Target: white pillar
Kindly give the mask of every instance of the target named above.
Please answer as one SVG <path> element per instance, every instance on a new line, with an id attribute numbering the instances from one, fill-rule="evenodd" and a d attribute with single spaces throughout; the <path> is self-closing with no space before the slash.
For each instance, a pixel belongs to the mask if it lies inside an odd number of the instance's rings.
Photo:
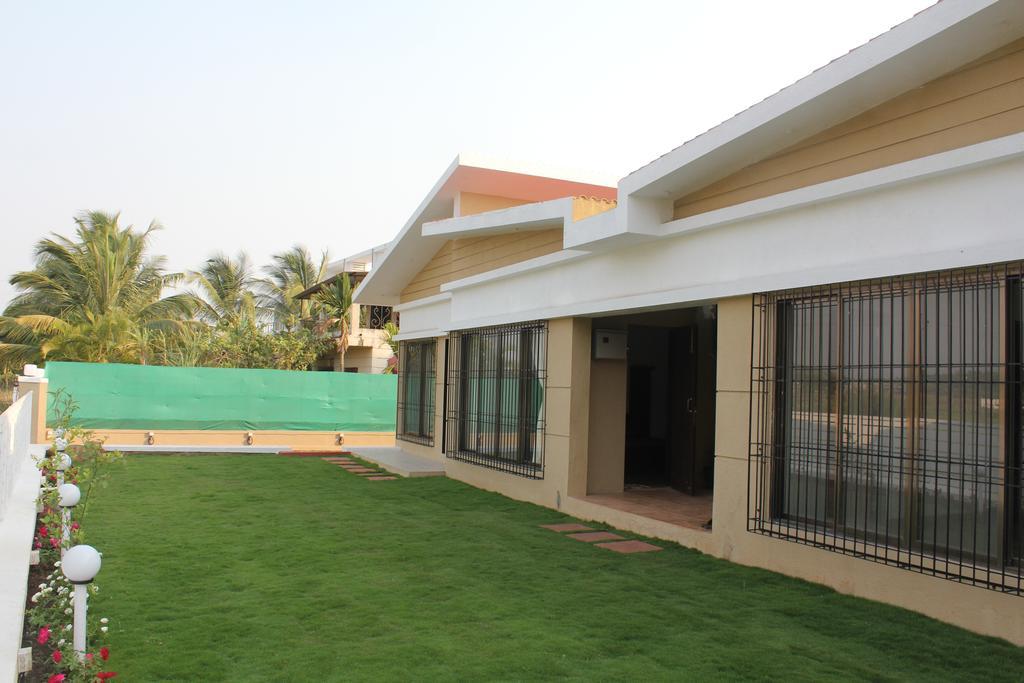
<path id="1" fill-rule="evenodd" d="M 62 519 L 62 539 L 60 551 L 61 559 L 63 561 L 67 547 L 69 547 L 70 537 L 70 509 L 66 507 L 61 507 Z"/>
<path id="2" fill-rule="evenodd" d="M 88 595 L 88 584 L 80 583 L 75 583 L 74 588 L 73 631 L 73 646 L 80 660 L 84 660 L 86 652 L 87 595 Z"/>

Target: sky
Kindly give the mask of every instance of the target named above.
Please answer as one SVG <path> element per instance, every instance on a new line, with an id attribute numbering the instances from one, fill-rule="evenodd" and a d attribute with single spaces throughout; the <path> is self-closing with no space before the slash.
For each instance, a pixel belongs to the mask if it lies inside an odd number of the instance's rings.
<path id="1" fill-rule="evenodd" d="M 296 243 L 338 258 L 391 240 L 455 156 L 464 151 L 548 167 L 586 170 L 599 177 L 618 179 L 931 5 L 931 0 L 666 0 L 486 0 L 410 2 L 105 1 L 0 1 L 0 307 L 15 293 L 6 281 L 16 271 L 31 268 L 33 244 L 50 232 L 71 235 L 74 216 L 87 209 L 120 212 L 122 223 L 143 227 L 155 219 L 164 226 L 151 243 L 173 272 L 194 269 L 215 252 L 246 252 L 257 265 Z"/>

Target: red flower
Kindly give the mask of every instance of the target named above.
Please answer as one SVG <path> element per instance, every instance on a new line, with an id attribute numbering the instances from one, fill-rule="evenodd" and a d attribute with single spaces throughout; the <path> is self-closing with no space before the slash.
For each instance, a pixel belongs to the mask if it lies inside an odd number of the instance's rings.
<path id="1" fill-rule="evenodd" d="M 41 526 L 39 530 L 39 534 L 43 537 L 49 536 L 48 535 L 48 528 L 44 525 L 42 526 Z"/>
<path id="2" fill-rule="evenodd" d="M 44 626 L 44 627 L 40 629 L 38 636 L 37 641 L 41 646 L 47 643 L 51 635 L 50 630 L 48 626 Z"/>
<path id="3" fill-rule="evenodd" d="M 109 656 L 109 649 L 106 647 L 102 647 L 99 652 L 101 659 L 105 661 L 108 660 Z"/>
<path id="4" fill-rule="evenodd" d="M 98 680 L 102 681 L 106 681 L 106 680 L 114 677 L 118 674 L 115 672 L 100 672 L 96 674 Z"/>
<path id="5" fill-rule="evenodd" d="M 48 680 L 47 683 L 61 683 L 66 679 L 66 675 L 62 673 L 52 675 Z"/>
<path id="6" fill-rule="evenodd" d="M 40 540 L 37 539 L 34 543 L 34 547 L 37 549 L 41 548 L 41 544 Z"/>
<path id="7" fill-rule="evenodd" d="M 71 529 L 75 531 L 77 531 L 80 527 L 79 523 L 74 521 L 71 525 Z"/>
<path id="8" fill-rule="evenodd" d="M 51 547 L 56 548 L 59 546 L 60 542 L 59 538 L 54 537 L 50 537 L 49 542 L 50 540 Z"/>
<path id="9" fill-rule="evenodd" d="M 60 650 L 55 650 L 52 654 L 52 658 L 55 663 L 60 663 L 62 659 L 62 654 Z"/>

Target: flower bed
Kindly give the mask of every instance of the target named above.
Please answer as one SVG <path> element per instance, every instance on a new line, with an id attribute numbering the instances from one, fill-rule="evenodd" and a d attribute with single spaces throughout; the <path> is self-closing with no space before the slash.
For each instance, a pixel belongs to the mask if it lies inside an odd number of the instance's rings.
<path id="1" fill-rule="evenodd" d="M 109 628 L 107 618 L 93 618 L 86 622 L 86 650 L 77 652 L 73 640 L 73 623 L 76 595 L 75 587 L 65 574 L 61 561 L 62 551 L 85 543 L 88 506 L 104 482 L 107 467 L 121 458 L 120 454 L 104 452 L 101 443 L 93 439 L 89 433 L 70 426 L 74 403 L 58 396 L 60 411 L 52 446 L 37 463 L 42 477 L 39 499 L 39 510 L 34 545 L 39 554 L 39 563 L 30 571 L 29 598 L 26 607 L 26 645 L 32 647 L 34 665 L 27 680 L 61 683 L 104 681 L 117 676 L 116 672 L 109 669 L 110 650 L 104 643 Z M 94 595 L 100 590 L 98 584 L 90 582 L 80 596 Z"/>

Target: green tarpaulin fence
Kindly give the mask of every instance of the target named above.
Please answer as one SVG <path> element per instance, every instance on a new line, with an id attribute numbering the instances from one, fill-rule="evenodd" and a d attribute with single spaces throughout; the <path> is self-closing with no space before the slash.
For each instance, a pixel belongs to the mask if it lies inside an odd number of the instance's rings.
<path id="1" fill-rule="evenodd" d="M 60 362 L 47 362 L 45 370 L 49 381 L 48 422 L 55 420 L 54 392 L 62 391 L 78 404 L 73 418 L 76 425 L 92 429 L 287 430 L 306 431 L 395 431 L 396 379 L 394 375 L 245 369 L 199 368 Z"/>

